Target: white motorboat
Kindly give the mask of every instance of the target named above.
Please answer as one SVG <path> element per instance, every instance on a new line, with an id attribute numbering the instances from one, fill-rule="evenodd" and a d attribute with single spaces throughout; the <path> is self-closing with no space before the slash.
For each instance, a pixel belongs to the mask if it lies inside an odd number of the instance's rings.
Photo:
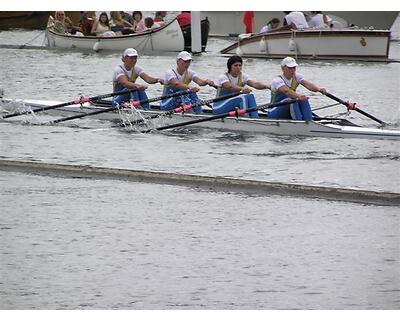
<path id="1" fill-rule="evenodd" d="M 386 30 L 375 30 L 353 29 L 345 28 L 347 29 L 312 29 L 279 31 L 261 34 L 251 35 L 247 37 L 241 36 L 237 42 L 220 51 L 224 54 L 238 54 L 244 57 L 271 58 L 280 58 L 288 56 L 292 56 L 298 58 L 323 59 L 337 59 L 372 61 L 388 61 L 390 38 L 390 31 Z"/>
<path id="2" fill-rule="evenodd" d="M 324 11 L 335 23 L 336 26 L 346 27 L 350 25 L 355 25 L 364 28 L 372 27 L 376 29 L 390 30 L 400 12 L 394 11 Z M 236 36 L 244 32 L 245 28 L 243 21 L 243 11 L 202 11 L 201 14 L 202 18 L 208 17 L 210 24 L 210 36 Z M 278 18 L 282 22 L 285 15 L 284 11 L 254 11 L 254 32 L 258 32 L 264 26 L 273 18 Z"/>
<path id="3" fill-rule="evenodd" d="M 93 50 L 97 52 L 101 50 L 116 51 L 121 51 L 129 47 L 132 47 L 142 53 L 146 53 L 172 51 L 180 51 L 184 50 L 184 39 L 182 31 L 176 19 L 175 19 L 160 28 L 139 33 L 110 37 L 84 36 L 57 33 L 50 29 L 46 30 L 47 47 L 52 47 L 68 49 Z"/>
<path id="4" fill-rule="evenodd" d="M 152 106 L 150 110 L 137 112 L 136 109 L 127 108 L 101 113 L 86 117 L 92 117 L 101 120 L 108 120 L 122 122 L 138 131 L 147 130 L 149 128 L 158 129 L 166 125 L 182 123 L 189 121 L 204 119 L 199 123 L 193 123 L 192 126 L 198 126 L 222 130 L 236 131 L 291 136 L 310 136 L 336 138 L 356 138 L 379 139 L 387 139 L 400 140 L 400 130 L 390 130 L 378 128 L 361 127 L 345 119 L 341 119 L 321 118 L 317 117 L 312 121 L 300 121 L 284 119 L 269 119 L 266 114 L 260 112 L 260 118 L 236 117 L 228 117 L 207 121 L 206 119 L 215 116 L 207 109 L 203 114 L 185 113 L 174 113 L 167 115 L 165 111 L 160 111 L 157 106 Z M 110 101 L 103 101 L 95 105 L 88 102 L 48 110 L 36 114 L 40 115 L 45 113 L 52 116 L 63 117 L 88 114 L 107 108 L 110 109 Z M 6 114 L 18 110 L 21 112 L 21 107 L 33 111 L 41 108 L 61 104 L 57 101 L 27 100 L 17 100 L 1 99 L 0 105 L 3 112 L 2 117 Z M 8 119 L 4 119 L 0 118 L 0 122 L 20 120 L 27 115 Z M 143 117 L 148 120 L 143 122 Z"/>

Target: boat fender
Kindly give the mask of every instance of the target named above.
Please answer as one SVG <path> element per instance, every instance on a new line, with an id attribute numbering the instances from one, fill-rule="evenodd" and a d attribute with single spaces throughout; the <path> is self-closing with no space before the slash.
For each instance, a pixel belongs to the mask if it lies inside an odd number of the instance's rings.
<path id="1" fill-rule="evenodd" d="M 289 42 L 289 50 L 291 51 L 295 51 L 296 49 L 296 43 L 294 39 L 290 39 Z"/>
<path id="2" fill-rule="evenodd" d="M 262 37 L 262 38 L 259 43 L 259 48 L 261 52 L 266 52 L 266 42 L 265 37 Z"/>
<path id="3" fill-rule="evenodd" d="M 236 50 L 236 55 L 241 56 L 243 53 L 240 47 L 240 43 L 239 43 Z"/>
<path id="4" fill-rule="evenodd" d="M 100 51 L 101 47 L 100 49 L 100 43 L 98 40 L 93 46 L 93 50 L 96 52 Z"/>

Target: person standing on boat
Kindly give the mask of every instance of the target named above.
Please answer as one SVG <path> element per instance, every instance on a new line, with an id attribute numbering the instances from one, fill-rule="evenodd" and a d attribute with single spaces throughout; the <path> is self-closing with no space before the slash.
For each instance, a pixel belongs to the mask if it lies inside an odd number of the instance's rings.
<path id="1" fill-rule="evenodd" d="M 160 107 L 161 110 L 170 110 L 178 106 L 183 103 L 189 105 L 195 105 L 200 101 L 196 93 L 200 89 L 197 87 L 188 85 L 193 81 L 200 86 L 210 85 L 215 86 L 214 82 L 208 79 L 204 80 L 199 77 L 195 71 L 189 69 L 192 59 L 192 57 L 190 53 L 186 51 L 181 51 L 177 57 L 177 66 L 167 71 L 165 75 L 164 84 L 164 90 L 163 95 L 168 95 L 180 91 L 190 90 L 190 93 L 179 97 L 170 98 L 162 100 Z M 201 114 L 202 110 L 201 106 L 195 106 L 193 111 Z"/>
<path id="2" fill-rule="evenodd" d="M 306 80 L 303 75 L 296 73 L 296 68 L 298 65 L 295 59 L 291 57 L 286 57 L 281 62 L 282 74 L 273 79 L 271 86 L 271 103 L 275 103 L 288 98 L 297 99 L 299 100 L 294 103 L 269 109 L 268 116 L 270 118 L 278 118 L 311 121 L 312 119 L 312 111 L 307 96 L 301 93 L 297 93 L 296 90 L 300 84 L 311 91 L 326 94 L 326 88 L 321 88 Z"/>
<path id="3" fill-rule="evenodd" d="M 218 88 L 217 91 L 217 97 L 223 96 L 237 92 L 242 92 L 244 95 L 234 97 L 214 103 L 213 110 L 213 114 L 220 114 L 229 112 L 235 110 L 235 108 L 246 109 L 254 108 L 257 106 L 254 95 L 251 92 L 249 86 L 259 90 L 266 89 L 270 89 L 269 85 L 254 81 L 246 74 L 242 72 L 243 59 L 238 55 L 234 55 L 229 58 L 227 62 L 227 72 L 219 76 L 217 83 Z M 253 111 L 249 113 L 249 117 L 258 117 L 258 111 Z"/>
<path id="4" fill-rule="evenodd" d="M 159 83 L 163 84 L 163 79 L 153 77 L 145 73 L 143 68 L 136 65 L 137 62 L 138 54 L 136 50 L 132 48 L 128 48 L 123 52 L 122 59 L 123 64 L 116 67 L 113 72 L 113 92 L 120 92 L 129 89 L 138 89 L 128 94 L 116 96 L 113 99 L 113 106 L 117 106 L 122 104 L 130 99 L 136 101 L 148 99 L 147 95 L 145 91 L 146 87 L 143 85 L 136 83 L 138 77 L 142 78 L 146 83 L 152 84 Z M 149 109 L 150 107 L 148 103 L 141 106 L 145 109 Z"/>

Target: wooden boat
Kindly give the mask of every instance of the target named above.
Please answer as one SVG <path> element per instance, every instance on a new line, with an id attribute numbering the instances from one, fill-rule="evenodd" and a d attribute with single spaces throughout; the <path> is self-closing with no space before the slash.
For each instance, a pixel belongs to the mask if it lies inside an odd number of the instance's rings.
<path id="1" fill-rule="evenodd" d="M 47 11 L 0 11 L 0 30 L 10 29 L 14 28 L 37 29 L 45 29 L 47 24 L 48 18 L 51 12 Z"/>
<path id="2" fill-rule="evenodd" d="M 206 16 L 206 18 L 201 21 L 201 38 L 202 52 L 205 52 L 209 34 L 210 29 L 210 25 L 209 21 Z M 181 27 L 184 38 L 185 46 L 184 50 L 191 52 L 191 25 L 187 25 L 182 27 Z"/>
<path id="3" fill-rule="evenodd" d="M 142 33 L 138 33 L 111 37 L 83 36 L 56 33 L 50 29 L 46 30 L 47 46 L 52 47 L 68 49 L 93 50 L 97 52 L 102 50 L 117 51 L 121 51 L 129 47 L 133 47 L 141 53 L 146 53 L 172 51 L 182 51 L 184 48 L 184 38 L 180 27 L 176 19 L 158 29 L 146 31 Z"/>
<path id="4" fill-rule="evenodd" d="M 260 118 L 234 117 L 227 117 L 223 119 L 202 122 L 194 125 L 213 129 L 233 131 L 248 132 L 277 135 L 292 136 L 304 136 L 338 138 L 351 138 L 384 139 L 400 140 L 400 130 L 390 130 L 379 128 L 371 128 L 359 126 L 345 119 L 316 118 L 312 121 L 302 121 L 283 119 L 269 119 L 266 114 L 260 113 Z M 205 109 L 203 114 L 186 113 L 182 114 L 181 113 L 170 116 L 164 116 L 166 111 L 160 111 L 157 106 L 153 106 L 149 111 L 140 110 L 140 113 L 133 111 L 129 108 L 99 114 L 89 117 L 101 120 L 115 121 L 130 126 L 139 119 L 160 116 L 149 121 L 154 127 L 170 124 L 180 123 L 195 119 L 202 119 L 213 116 L 210 110 Z M 66 117 L 73 115 L 89 113 L 106 108 L 110 107 L 111 101 L 103 101 L 95 105 L 87 102 L 81 105 L 73 105 L 41 112 L 40 115 L 47 114 L 51 116 Z M 16 107 L 19 108 L 23 106 L 32 110 L 39 109 L 47 106 L 51 106 L 61 103 L 57 101 L 25 100 L 13 100 L 4 99 L 0 100 L 3 110 L 9 110 L 9 112 L 14 112 Z M 149 128 L 137 125 L 133 125 L 134 129 L 139 131 Z M 4 121 L 14 121 L 27 116 L 20 116 L 15 118 L 4 119 Z"/>
<path id="5" fill-rule="evenodd" d="M 350 29 L 305 29 L 303 30 L 289 30 L 253 35 L 242 39 L 222 50 L 221 53 L 230 55 L 234 54 L 238 54 L 244 57 L 271 58 L 280 58 L 288 56 L 299 58 L 324 59 L 337 59 L 372 61 L 387 61 L 389 53 L 390 35 L 390 30 L 372 30 Z"/>

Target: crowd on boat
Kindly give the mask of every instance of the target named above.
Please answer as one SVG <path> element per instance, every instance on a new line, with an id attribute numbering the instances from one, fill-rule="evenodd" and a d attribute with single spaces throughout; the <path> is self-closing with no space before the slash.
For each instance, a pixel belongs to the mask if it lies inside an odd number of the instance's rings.
<path id="1" fill-rule="evenodd" d="M 212 105 L 212 111 L 215 115 L 237 110 L 249 110 L 248 116 L 254 118 L 259 117 L 256 100 L 251 89 L 263 90 L 267 89 L 271 90 L 271 103 L 292 99 L 287 105 L 276 107 L 269 110 L 267 117 L 310 121 L 312 118 L 312 111 L 307 96 L 295 90 L 301 85 L 311 91 L 326 94 L 325 88 L 320 87 L 307 80 L 302 74 L 295 72 L 298 65 L 294 57 L 286 57 L 280 62 L 281 74 L 273 79 L 271 83 L 265 83 L 256 81 L 248 74 L 243 71 L 243 61 L 240 56 L 234 55 L 228 58 L 226 71 L 219 76 L 216 82 L 209 79 L 203 79 L 197 72 L 190 68 L 193 57 L 188 51 L 182 51 L 177 55 L 175 64 L 165 72 L 164 77 L 158 77 L 147 74 L 143 68 L 137 64 L 139 53 L 133 48 L 127 48 L 122 55 L 122 63 L 113 70 L 113 91 L 116 93 L 134 89 L 134 92 L 114 96 L 113 101 L 113 107 L 122 107 L 126 102 L 133 101 L 147 100 L 146 86 L 135 82 L 139 77 L 149 84 L 160 84 L 164 86 L 163 96 L 167 97 L 162 100 L 160 106 L 161 110 L 171 110 L 183 105 L 191 106 L 194 113 L 202 113 L 202 104 L 197 94 L 201 87 L 208 85 L 217 89 L 216 98 L 227 96 L 226 99 L 219 99 Z M 183 95 L 170 97 L 172 93 L 185 92 Z M 142 104 L 143 109 L 150 109 L 149 104 Z"/>
<path id="2" fill-rule="evenodd" d="M 69 34 L 79 36 L 88 36 L 111 37 L 129 34 L 140 33 L 151 30 L 156 30 L 166 24 L 167 11 L 156 11 L 154 16 L 150 16 L 144 17 L 142 11 L 133 11 L 132 14 L 124 11 L 119 11 L 101 12 L 97 19 L 94 11 L 86 11 L 82 12 L 78 25 L 74 25 L 73 21 L 67 16 L 64 11 L 55 11 L 54 15 L 50 15 L 47 28 L 61 34 Z M 176 16 L 180 26 L 184 26 L 190 24 L 191 20 L 191 15 L 189 11 L 183 11 Z"/>
<path id="3" fill-rule="evenodd" d="M 276 17 L 268 21 L 266 25 L 262 27 L 258 33 L 262 34 L 265 33 L 280 31 L 292 29 L 301 29 L 301 30 L 313 28 L 316 29 L 337 27 L 342 25 L 339 22 L 335 21 L 330 17 L 320 11 L 312 11 L 308 14 L 298 11 L 284 11 L 285 15 L 282 22 Z M 255 15 L 251 15 L 251 12 L 246 12 L 244 16 L 243 21 L 246 27 L 246 33 L 253 33 L 252 23 L 252 19 Z"/>

